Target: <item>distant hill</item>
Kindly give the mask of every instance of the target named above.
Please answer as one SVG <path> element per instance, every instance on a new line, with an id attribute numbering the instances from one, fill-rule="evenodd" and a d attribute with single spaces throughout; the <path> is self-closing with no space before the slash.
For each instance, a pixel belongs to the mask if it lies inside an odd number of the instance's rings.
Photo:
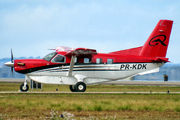
<path id="1" fill-rule="evenodd" d="M 164 78 L 163 74 L 164 75 L 168 75 L 168 79 L 171 80 L 180 80 L 180 64 L 178 64 L 166 63 L 165 65 L 161 67 L 159 72 L 150 74 L 143 75 L 139 75 L 134 77 L 135 80 L 163 80 Z"/>

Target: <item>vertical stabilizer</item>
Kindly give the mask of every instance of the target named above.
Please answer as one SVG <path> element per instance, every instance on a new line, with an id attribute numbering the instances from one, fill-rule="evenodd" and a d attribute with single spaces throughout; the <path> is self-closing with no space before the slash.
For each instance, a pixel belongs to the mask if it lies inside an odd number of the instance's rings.
<path id="1" fill-rule="evenodd" d="M 140 56 L 153 57 L 166 57 L 166 54 L 169 42 L 170 35 L 172 27 L 173 21 L 169 20 L 160 20 L 157 24 L 156 26 L 145 43 L 141 50 L 139 54 Z"/>

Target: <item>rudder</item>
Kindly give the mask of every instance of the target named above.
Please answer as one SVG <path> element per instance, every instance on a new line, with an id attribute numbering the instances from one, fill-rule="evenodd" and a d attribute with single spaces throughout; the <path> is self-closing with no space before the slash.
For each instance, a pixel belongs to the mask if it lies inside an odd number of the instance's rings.
<path id="1" fill-rule="evenodd" d="M 156 26 L 145 43 L 142 48 L 139 54 L 139 56 L 154 57 L 166 57 L 166 54 L 169 42 L 170 35 L 172 27 L 173 21 L 169 20 L 160 20 L 157 24 Z"/>

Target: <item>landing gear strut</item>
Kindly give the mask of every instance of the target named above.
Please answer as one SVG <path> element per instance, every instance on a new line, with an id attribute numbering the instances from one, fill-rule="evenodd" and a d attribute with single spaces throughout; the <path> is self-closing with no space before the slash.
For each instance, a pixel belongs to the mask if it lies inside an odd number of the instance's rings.
<path id="1" fill-rule="evenodd" d="M 86 88 L 86 84 L 83 82 L 79 82 L 77 83 L 73 86 L 74 85 L 70 85 L 69 87 L 72 92 L 85 92 Z"/>

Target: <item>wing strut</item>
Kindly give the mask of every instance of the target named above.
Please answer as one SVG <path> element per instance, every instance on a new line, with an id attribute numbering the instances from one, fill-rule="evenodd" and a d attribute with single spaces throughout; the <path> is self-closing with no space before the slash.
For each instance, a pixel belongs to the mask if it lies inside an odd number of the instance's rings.
<path id="1" fill-rule="evenodd" d="M 75 61 L 76 56 L 74 54 L 71 58 L 70 66 L 67 76 L 72 76 L 72 73 Z"/>
<path id="2" fill-rule="evenodd" d="M 92 57 L 92 56 L 97 54 L 96 50 L 92 49 L 84 48 L 77 48 L 77 49 L 69 51 L 70 52 L 67 52 L 66 56 L 71 56 L 71 59 L 69 71 L 67 75 L 68 76 L 72 76 L 72 73 L 75 61 L 76 56 L 85 56 Z"/>

